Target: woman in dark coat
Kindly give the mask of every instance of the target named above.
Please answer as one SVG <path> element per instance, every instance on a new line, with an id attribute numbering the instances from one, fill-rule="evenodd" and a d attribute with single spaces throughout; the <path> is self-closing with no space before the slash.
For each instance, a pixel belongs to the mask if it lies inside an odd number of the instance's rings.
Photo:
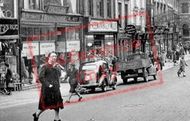
<path id="1" fill-rule="evenodd" d="M 59 78 L 61 74 L 61 71 L 58 63 L 56 63 L 56 61 L 57 55 L 53 52 L 49 54 L 48 58 L 48 62 L 42 66 L 41 71 L 40 69 L 39 79 L 42 85 L 41 90 L 41 92 L 39 104 L 39 111 L 33 114 L 34 120 L 34 121 L 38 121 L 38 119 L 41 113 L 46 110 L 49 109 L 54 109 L 55 111 L 55 117 L 54 121 L 61 121 L 59 118 L 59 109 L 62 109 L 63 107 L 63 100 L 61 96 L 60 87 Z"/>

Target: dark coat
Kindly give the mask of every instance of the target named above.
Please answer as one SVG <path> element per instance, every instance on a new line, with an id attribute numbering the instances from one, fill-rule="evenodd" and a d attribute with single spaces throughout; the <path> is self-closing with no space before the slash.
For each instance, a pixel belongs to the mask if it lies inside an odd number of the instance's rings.
<path id="1" fill-rule="evenodd" d="M 60 68 L 58 67 L 53 67 L 53 66 L 49 64 L 44 64 L 46 65 L 43 65 L 40 71 L 39 78 L 39 79 L 42 84 L 40 99 L 39 104 L 39 109 L 43 110 L 48 109 L 54 109 L 63 108 L 63 100 L 61 96 L 60 87 L 59 78 L 61 74 Z M 50 84 L 54 86 L 51 89 L 49 86 Z"/>
<path id="2" fill-rule="evenodd" d="M 7 71 L 6 76 L 5 76 L 7 81 L 10 81 L 12 77 L 12 72 L 8 67 Z"/>

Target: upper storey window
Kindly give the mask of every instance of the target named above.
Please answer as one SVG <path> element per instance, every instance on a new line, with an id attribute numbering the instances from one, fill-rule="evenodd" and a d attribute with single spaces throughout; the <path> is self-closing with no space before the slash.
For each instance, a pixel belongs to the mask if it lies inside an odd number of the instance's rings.
<path id="1" fill-rule="evenodd" d="M 188 13 L 189 11 L 189 7 L 188 3 L 182 3 L 182 9 L 181 7 L 182 13 Z"/>
<path id="2" fill-rule="evenodd" d="M 41 0 L 24 0 L 24 9 L 38 10 L 41 10 L 42 6 L 41 4 L 42 4 Z"/>

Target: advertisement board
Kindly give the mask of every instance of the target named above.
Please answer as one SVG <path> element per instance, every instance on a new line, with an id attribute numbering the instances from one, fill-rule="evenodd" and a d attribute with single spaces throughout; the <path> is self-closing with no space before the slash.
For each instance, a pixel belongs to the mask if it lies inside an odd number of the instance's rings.
<path id="1" fill-rule="evenodd" d="M 2 18 L 0 18 L 0 39 L 17 39 L 18 37 L 18 24 L 17 19 Z"/>
<path id="2" fill-rule="evenodd" d="M 50 41 L 51 42 L 44 41 L 46 42 L 40 42 L 40 55 L 46 54 L 45 55 L 48 53 L 55 51 L 55 42 L 53 41 L 54 42 Z"/>

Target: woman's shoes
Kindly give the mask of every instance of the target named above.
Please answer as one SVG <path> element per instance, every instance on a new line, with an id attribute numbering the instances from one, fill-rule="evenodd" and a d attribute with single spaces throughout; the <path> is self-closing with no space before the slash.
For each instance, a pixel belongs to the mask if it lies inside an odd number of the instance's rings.
<path id="1" fill-rule="evenodd" d="M 35 112 L 33 115 L 34 121 L 38 121 L 38 118 Z"/>

